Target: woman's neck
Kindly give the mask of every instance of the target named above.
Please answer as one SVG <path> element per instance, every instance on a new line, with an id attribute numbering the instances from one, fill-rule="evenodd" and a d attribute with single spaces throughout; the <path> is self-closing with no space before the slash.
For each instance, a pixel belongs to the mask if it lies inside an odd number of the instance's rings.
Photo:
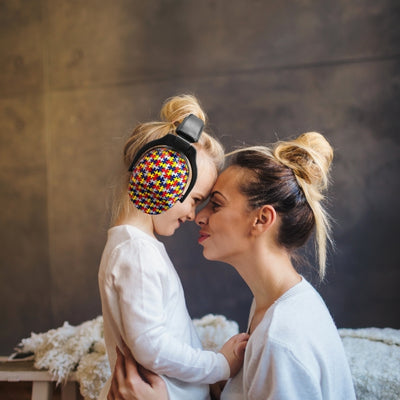
<path id="1" fill-rule="evenodd" d="M 254 297 L 256 306 L 255 311 L 255 315 L 263 316 L 268 308 L 287 291 L 292 287 L 301 281 L 301 277 L 294 268 L 288 253 L 284 250 L 275 246 L 267 247 L 265 245 L 255 249 L 253 248 L 249 254 L 243 255 L 242 260 L 236 260 L 236 263 L 231 263 L 248 285 Z M 254 330 L 255 326 L 251 328 Z"/>

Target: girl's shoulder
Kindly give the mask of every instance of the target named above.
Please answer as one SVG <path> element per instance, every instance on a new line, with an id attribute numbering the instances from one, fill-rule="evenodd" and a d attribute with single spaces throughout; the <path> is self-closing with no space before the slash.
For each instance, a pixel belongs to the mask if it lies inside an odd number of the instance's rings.
<path id="1" fill-rule="evenodd" d="M 164 245 L 160 241 L 144 232 L 138 228 L 134 226 L 130 225 L 118 225 L 109 229 L 108 233 L 107 244 L 114 248 L 122 247 L 130 247 L 140 249 L 141 247 L 150 248 L 154 248 L 160 251 L 164 249 Z"/>
<path id="2" fill-rule="evenodd" d="M 117 282 L 136 280 L 140 277 L 150 280 L 162 277 L 167 280 L 171 273 L 173 267 L 163 244 L 156 239 L 151 237 L 134 227 L 123 225 L 119 225 L 109 229 L 107 242 L 101 260 L 99 272 L 99 277 L 109 284 L 113 285 Z"/>
<path id="3" fill-rule="evenodd" d="M 157 265 L 165 262 L 168 257 L 163 244 L 156 239 L 136 228 L 129 225 L 119 225 L 109 229 L 108 234 L 107 242 L 103 253 L 103 257 L 108 265 L 113 267 L 114 270 L 117 267 L 153 263 Z"/>

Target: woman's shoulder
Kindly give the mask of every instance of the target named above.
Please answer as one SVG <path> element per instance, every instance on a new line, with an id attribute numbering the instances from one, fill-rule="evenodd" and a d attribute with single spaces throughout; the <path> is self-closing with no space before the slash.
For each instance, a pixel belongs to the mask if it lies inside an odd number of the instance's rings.
<path id="1" fill-rule="evenodd" d="M 288 313 L 290 315 L 294 316 L 300 313 L 299 319 L 304 314 L 312 316 L 313 312 L 319 311 L 323 313 L 328 312 L 327 306 L 319 293 L 304 277 L 300 282 L 291 288 L 278 299 L 276 301 L 271 308 L 273 311 L 279 315 Z"/>
<path id="2" fill-rule="evenodd" d="M 295 341 L 311 341 L 316 339 L 320 340 L 322 336 L 330 332 L 337 336 L 337 330 L 329 311 L 322 298 L 309 282 L 303 279 L 301 283 L 292 288 L 279 299 L 274 304 L 266 313 L 262 322 L 265 330 L 271 340 L 275 340 L 279 342 L 292 344 Z"/>

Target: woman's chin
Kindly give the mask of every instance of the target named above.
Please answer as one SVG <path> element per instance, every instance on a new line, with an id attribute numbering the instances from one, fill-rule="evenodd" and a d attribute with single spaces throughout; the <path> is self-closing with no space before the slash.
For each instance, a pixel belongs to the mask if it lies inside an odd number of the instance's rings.
<path id="1" fill-rule="evenodd" d="M 203 255 L 205 259 L 212 261 L 218 261 L 212 254 L 211 252 L 204 248 L 203 251 Z"/>

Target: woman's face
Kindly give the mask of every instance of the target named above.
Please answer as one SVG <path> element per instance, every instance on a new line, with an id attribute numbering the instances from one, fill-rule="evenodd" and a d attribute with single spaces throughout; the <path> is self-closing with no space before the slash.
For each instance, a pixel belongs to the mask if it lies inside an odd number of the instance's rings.
<path id="1" fill-rule="evenodd" d="M 158 215 L 152 215 L 154 230 L 156 233 L 162 236 L 172 236 L 178 227 L 187 220 L 192 221 L 195 217 L 196 207 L 202 203 L 208 196 L 212 187 L 216 180 L 217 176 L 217 171 L 214 164 L 204 152 L 198 150 L 196 159 L 198 174 L 196 182 L 192 190 L 183 202 L 178 201 L 175 205 L 168 210 Z"/>
<path id="2" fill-rule="evenodd" d="M 247 198 L 239 190 L 239 184 L 241 179 L 245 179 L 245 170 L 239 167 L 232 166 L 226 169 L 218 178 L 213 188 L 209 202 L 197 215 L 195 220 L 201 229 L 198 241 L 203 247 L 203 254 L 207 259 L 221 261 L 232 264 L 236 256 L 243 254 L 248 248 L 252 223 L 254 219 L 253 213 L 247 209 Z"/>

